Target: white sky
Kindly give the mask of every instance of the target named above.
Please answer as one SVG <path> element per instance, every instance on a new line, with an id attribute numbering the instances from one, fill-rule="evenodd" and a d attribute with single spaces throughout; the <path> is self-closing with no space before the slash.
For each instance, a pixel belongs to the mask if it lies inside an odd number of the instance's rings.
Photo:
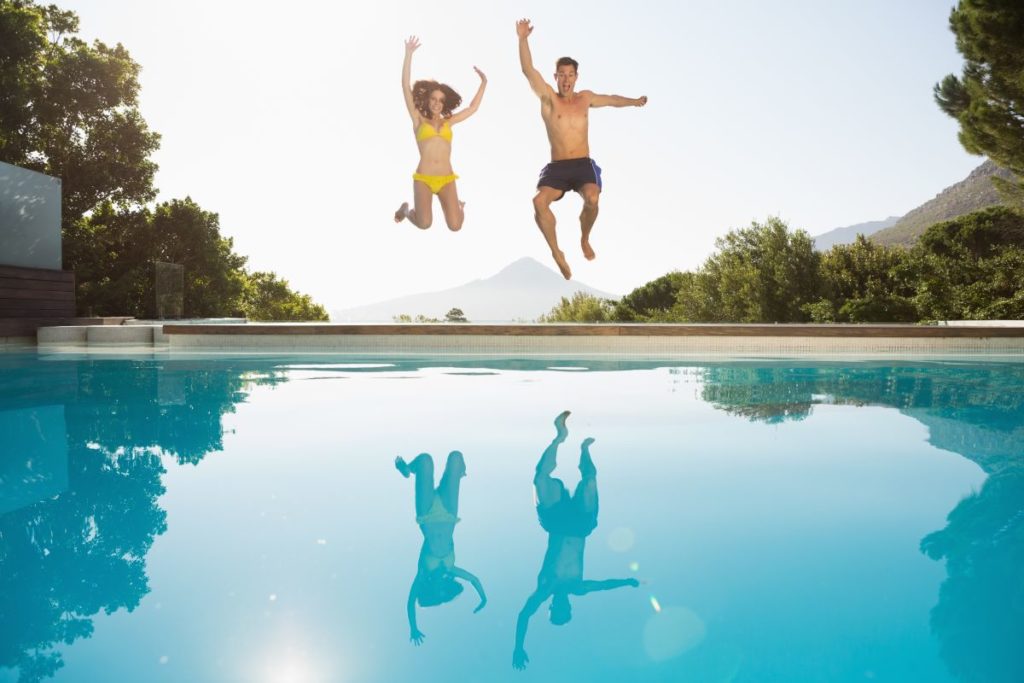
<path id="1" fill-rule="evenodd" d="M 491 274 L 524 255 L 554 266 L 533 220 L 530 198 L 549 151 L 537 103 L 519 69 L 514 21 L 532 18 L 534 64 L 547 76 L 560 55 L 580 61 L 579 89 L 651 99 L 646 108 L 599 109 L 591 115 L 591 153 L 603 169 L 605 189 L 592 241 L 599 258 L 588 264 L 578 252 L 578 196 L 554 204 L 561 244 L 579 281 L 620 294 L 672 270 L 696 268 L 712 253 L 716 236 L 774 215 L 815 235 L 833 228 L 905 213 L 963 177 L 982 160 L 964 153 L 956 138 L 957 125 L 932 102 L 932 85 L 963 65 L 947 23 L 952 0 L 799 0 L 643 1 L 414 3 L 391 0 L 350 4 L 295 0 L 285 3 L 231 2 L 224 0 L 64 0 L 60 5 L 81 15 L 83 36 L 123 44 L 143 67 L 141 109 L 150 126 L 163 135 L 156 183 L 162 200 L 188 195 L 220 215 L 222 231 L 254 269 L 272 270 L 331 310 L 456 285 Z M 424 44 L 414 55 L 413 79 L 431 77 L 450 83 L 469 102 L 478 84 L 473 64 L 488 74 L 489 85 L 479 113 L 454 129 L 453 163 L 468 217 L 461 233 L 450 233 L 438 219 L 427 232 L 391 221 L 398 204 L 409 199 L 418 154 L 399 86 L 404 40 L 414 33 Z"/>

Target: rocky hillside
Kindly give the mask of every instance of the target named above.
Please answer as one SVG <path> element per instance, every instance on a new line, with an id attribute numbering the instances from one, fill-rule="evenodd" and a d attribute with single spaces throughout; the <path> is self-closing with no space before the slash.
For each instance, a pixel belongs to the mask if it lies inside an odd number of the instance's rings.
<path id="1" fill-rule="evenodd" d="M 870 236 L 871 240 L 878 244 L 911 247 L 918 237 L 931 225 L 995 205 L 1002 203 L 999 195 L 991 179 L 992 175 L 1010 179 L 1014 178 L 1011 172 L 997 167 L 991 160 L 986 160 L 965 179 L 943 190 L 936 197 L 906 214 L 893 226 L 877 232 Z"/>

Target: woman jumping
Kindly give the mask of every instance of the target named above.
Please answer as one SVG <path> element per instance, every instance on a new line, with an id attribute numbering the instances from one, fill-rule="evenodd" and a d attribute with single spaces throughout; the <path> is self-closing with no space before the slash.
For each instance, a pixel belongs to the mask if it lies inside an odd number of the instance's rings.
<path id="1" fill-rule="evenodd" d="M 460 230 L 464 221 L 463 203 L 459 201 L 455 181 L 459 177 L 452 171 L 451 158 L 452 125 L 461 122 L 476 112 L 481 102 L 487 81 L 486 77 L 478 68 L 473 67 L 481 80 L 479 88 L 470 105 L 457 113 L 452 113 L 461 103 L 462 97 L 447 85 L 430 80 L 421 80 L 411 83 L 411 68 L 412 54 L 420 45 L 418 38 L 413 36 L 406 41 L 402 75 L 403 92 L 420 153 L 420 162 L 413 177 L 414 208 L 410 210 L 408 202 L 403 203 L 393 215 L 396 223 L 406 219 L 421 229 L 428 229 L 432 223 L 432 193 L 438 196 L 448 228 L 453 231 Z"/>

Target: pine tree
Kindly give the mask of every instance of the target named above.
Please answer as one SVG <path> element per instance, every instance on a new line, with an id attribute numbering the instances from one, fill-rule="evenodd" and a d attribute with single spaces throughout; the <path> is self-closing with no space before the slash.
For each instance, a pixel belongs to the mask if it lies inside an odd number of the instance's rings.
<path id="1" fill-rule="evenodd" d="M 950 13 L 950 26 L 956 37 L 957 47 L 966 60 L 961 78 L 950 74 L 934 87 L 935 99 L 941 109 L 960 123 L 959 141 L 969 153 L 987 156 L 999 165 L 1014 172 L 1018 178 L 1016 185 L 1001 179 L 994 181 L 1010 203 L 1024 207 L 1024 4 L 1019 0 L 962 0 Z"/>

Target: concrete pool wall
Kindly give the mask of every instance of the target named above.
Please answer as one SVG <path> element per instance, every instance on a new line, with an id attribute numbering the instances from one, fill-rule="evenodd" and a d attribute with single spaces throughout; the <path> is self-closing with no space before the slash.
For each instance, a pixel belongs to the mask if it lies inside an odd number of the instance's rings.
<path id="1" fill-rule="evenodd" d="M 103 347 L 127 345 L 186 351 L 325 352 L 368 354 L 446 354 L 550 355 L 555 354 L 667 355 L 709 353 L 751 354 L 782 353 L 846 354 L 992 353 L 1024 356 L 1024 329 L 1023 325 L 961 322 L 949 325 L 865 324 L 861 325 L 765 324 L 408 324 L 252 323 L 197 324 L 176 322 L 127 325 L 102 329 L 48 328 L 39 329 L 39 347 Z"/>

